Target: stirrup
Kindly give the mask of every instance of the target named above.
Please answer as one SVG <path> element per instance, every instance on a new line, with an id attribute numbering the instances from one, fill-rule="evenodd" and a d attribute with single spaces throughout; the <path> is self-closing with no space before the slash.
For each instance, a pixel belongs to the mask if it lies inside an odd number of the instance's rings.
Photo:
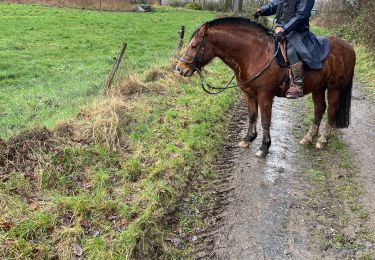
<path id="1" fill-rule="evenodd" d="M 300 97 L 303 97 L 303 90 L 293 85 L 287 90 L 286 94 L 286 98 L 291 99 L 296 99 Z"/>

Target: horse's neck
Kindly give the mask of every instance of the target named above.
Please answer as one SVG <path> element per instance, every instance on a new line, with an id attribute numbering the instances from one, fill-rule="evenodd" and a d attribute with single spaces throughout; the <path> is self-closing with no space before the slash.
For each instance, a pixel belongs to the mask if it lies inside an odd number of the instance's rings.
<path id="1" fill-rule="evenodd" d="M 255 69 L 258 69 L 259 64 L 263 65 L 262 60 L 266 59 L 272 50 L 272 39 L 264 33 L 255 28 L 239 28 L 234 30 L 222 29 L 216 29 L 212 39 L 215 50 L 215 55 L 221 59 L 236 73 L 238 77 L 245 77 Z"/>

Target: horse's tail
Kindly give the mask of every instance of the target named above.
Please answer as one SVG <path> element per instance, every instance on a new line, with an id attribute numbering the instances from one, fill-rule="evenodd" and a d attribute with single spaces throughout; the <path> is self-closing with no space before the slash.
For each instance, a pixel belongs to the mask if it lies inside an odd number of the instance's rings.
<path id="1" fill-rule="evenodd" d="M 335 127 L 338 128 L 347 128 L 349 125 L 350 121 L 350 117 L 351 103 L 352 96 L 353 76 L 345 87 L 343 92 L 341 95 L 339 109 L 336 115 L 335 120 Z"/>

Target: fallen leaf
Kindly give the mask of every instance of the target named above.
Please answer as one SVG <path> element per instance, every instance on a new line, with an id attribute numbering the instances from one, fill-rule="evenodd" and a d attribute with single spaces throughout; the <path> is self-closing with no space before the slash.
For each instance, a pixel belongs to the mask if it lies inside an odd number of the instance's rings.
<path id="1" fill-rule="evenodd" d="M 12 223 L 10 222 L 0 222 L 0 229 L 5 231 L 9 230 L 12 226 Z"/>

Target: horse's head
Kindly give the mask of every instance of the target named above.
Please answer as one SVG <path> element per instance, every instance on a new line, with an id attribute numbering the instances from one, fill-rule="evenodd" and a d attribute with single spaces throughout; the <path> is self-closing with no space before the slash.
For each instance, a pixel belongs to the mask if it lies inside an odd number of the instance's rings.
<path id="1" fill-rule="evenodd" d="M 176 69 L 180 74 L 185 77 L 189 77 L 193 75 L 195 71 L 199 70 L 213 59 L 213 49 L 208 42 L 207 38 L 208 36 L 208 24 L 206 23 L 199 28 L 193 35 L 189 44 L 189 45 L 177 64 Z"/>

